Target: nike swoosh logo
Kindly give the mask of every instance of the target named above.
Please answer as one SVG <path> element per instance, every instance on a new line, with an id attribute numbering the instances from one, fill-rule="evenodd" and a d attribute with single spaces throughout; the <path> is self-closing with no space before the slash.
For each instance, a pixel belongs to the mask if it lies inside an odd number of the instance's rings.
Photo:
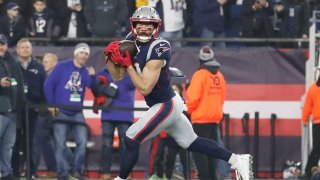
<path id="1" fill-rule="evenodd" d="M 166 43 L 161 44 L 160 42 L 160 46 L 164 46 L 165 44 Z"/>

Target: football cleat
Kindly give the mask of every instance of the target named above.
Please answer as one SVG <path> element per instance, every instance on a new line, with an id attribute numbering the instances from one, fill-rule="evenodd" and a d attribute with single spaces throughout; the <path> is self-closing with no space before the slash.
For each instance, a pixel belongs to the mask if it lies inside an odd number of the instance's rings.
<path id="1" fill-rule="evenodd" d="M 236 155 L 237 161 L 238 162 L 230 167 L 235 170 L 236 174 L 236 179 L 239 180 L 251 180 L 253 179 L 252 164 L 253 163 L 252 159 L 253 159 L 251 155 L 249 154 L 245 154 L 239 155 L 240 154 Z"/>

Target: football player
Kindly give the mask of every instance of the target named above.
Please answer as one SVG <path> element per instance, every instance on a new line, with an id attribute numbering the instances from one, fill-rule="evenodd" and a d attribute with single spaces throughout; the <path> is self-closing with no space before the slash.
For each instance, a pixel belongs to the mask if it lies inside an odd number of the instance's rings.
<path id="1" fill-rule="evenodd" d="M 205 154 L 214 158 L 218 158 L 227 161 L 237 173 L 239 177 L 245 180 L 249 180 L 252 176 L 251 166 L 252 158 L 249 154 L 237 155 L 219 146 L 215 141 L 199 137 L 195 133 L 190 122 L 183 113 L 184 103 L 180 95 L 175 93 L 171 87 L 171 74 L 169 68 L 171 53 L 171 47 L 169 42 L 165 39 L 158 37 L 157 38 L 161 24 L 161 20 L 157 12 L 152 7 L 144 6 L 136 10 L 130 19 L 132 32 L 126 38 L 135 41 L 140 50 L 135 57 L 130 57 L 130 54 L 127 50 L 125 56 L 122 55 L 119 48 L 121 44 L 117 41 L 110 43 L 106 48 L 105 54 L 107 59 L 107 63 L 121 64 L 125 68 L 137 90 L 143 95 L 147 104 L 150 108 L 144 115 L 127 130 L 125 139 L 126 149 L 125 156 L 121 158 L 119 176 L 114 180 L 121 180 L 126 179 L 136 163 L 139 155 L 139 147 L 141 143 L 158 135 L 161 130 L 166 130 L 169 135 L 183 148 Z"/>

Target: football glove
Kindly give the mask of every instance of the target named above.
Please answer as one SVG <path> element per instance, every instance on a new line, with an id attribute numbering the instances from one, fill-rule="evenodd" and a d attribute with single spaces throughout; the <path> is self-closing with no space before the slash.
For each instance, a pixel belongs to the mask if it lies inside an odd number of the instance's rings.
<path id="1" fill-rule="evenodd" d="M 108 85 L 108 81 L 107 78 L 101 75 L 97 77 L 99 86 L 98 90 L 98 94 L 94 94 L 94 99 L 93 106 L 101 106 L 105 104 L 106 98 L 103 94 L 99 92 L 101 87 L 104 89 L 104 87 Z M 96 114 L 98 114 L 98 109 L 95 109 L 94 107 L 93 112 Z"/>
<path id="2" fill-rule="evenodd" d="M 108 56 L 116 50 L 119 50 L 120 46 L 120 42 L 118 41 L 114 41 L 110 43 L 106 46 L 104 53 L 105 56 Z"/>
<path id="3" fill-rule="evenodd" d="M 111 52 L 111 58 L 114 62 L 119 64 L 127 68 L 132 65 L 132 61 L 129 51 L 126 51 L 126 53 L 124 57 L 122 55 L 119 49 L 115 50 L 112 54 Z"/>

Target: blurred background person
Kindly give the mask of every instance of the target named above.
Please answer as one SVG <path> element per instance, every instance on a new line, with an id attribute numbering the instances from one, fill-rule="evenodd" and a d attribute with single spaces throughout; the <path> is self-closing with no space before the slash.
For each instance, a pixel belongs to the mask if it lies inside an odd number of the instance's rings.
<path id="1" fill-rule="evenodd" d="M 122 157 L 124 152 L 125 146 L 124 138 L 127 130 L 133 122 L 134 118 L 134 111 L 128 111 L 107 109 L 102 111 L 101 115 L 102 127 L 102 138 L 101 165 L 101 174 L 100 178 L 103 180 L 111 180 L 111 167 L 114 155 L 113 145 L 114 141 L 114 135 L 116 131 L 119 137 L 119 146 L 120 158 Z M 113 107 L 134 108 L 134 103 L 135 87 L 127 73 L 124 78 L 118 81 L 113 80 L 110 74 L 106 68 L 97 74 L 100 86 L 94 90 L 95 97 L 103 96 L 107 96 L 105 101 L 110 101 L 107 105 Z M 103 105 L 107 102 L 98 101 Z M 102 84 L 104 88 L 100 89 Z"/>
<path id="2" fill-rule="evenodd" d="M 223 107 L 225 99 L 226 91 L 226 82 L 223 75 L 219 69 L 221 65 L 215 59 L 213 50 L 209 46 L 205 46 L 201 48 L 199 55 L 199 59 L 200 67 L 193 75 L 187 90 L 187 102 L 186 100 L 188 114 L 190 115 L 192 124 L 195 132 L 199 137 L 202 137 L 217 141 L 219 131 L 219 125 L 223 117 Z M 198 153 L 193 153 L 194 160 L 198 171 L 198 178 L 201 180 L 213 180 L 217 179 L 215 159 Z"/>
<path id="3" fill-rule="evenodd" d="M 0 162 L 1 166 L 0 171 L 1 175 L 1 179 L 13 180 L 18 179 L 13 175 L 11 163 L 13 148 L 16 138 L 16 125 L 18 114 L 23 107 L 24 102 L 23 83 L 23 79 L 21 71 L 19 65 L 7 50 L 8 50 L 8 41 L 4 34 L 0 34 L 0 98 L 1 100 L 0 115 Z"/>
<path id="4" fill-rule="evenodd" d="M 156 8 L 159 13 L 160 16 L 163 20 L 163 27 L 160 32 L 159 35 L 160 36 L 167 39 L 181 39 L 183 36 L 183 30 L 185 26 L 185 21 L 187 5 L 185 1 L 186 0 L 174 0 L 170 1 L 164 0 L 149 0 L 149 6 Z M 171 46 L 174 47 L 181 47 L 182 45 L 181 41 L 170 41 Z"/>
<path id="5" fill-rule="evenodd" d="M 275 12 L 277 13 L 277 17 L 281 20 L 280 25 L 280 37 L 283 38 L 302 38 L 306 39 L 308 38 L 310 23 L 309 21 L 310 17 L 310 9 L 308 1 L 304 0 L 277 0 L 275 6 Z M 281 46 L 282 47 L 290 48 L 297 47 L 294 43 L 286 43 Z"/>
<path id="6" fill-rule="evenodd" d="M 27 39 L 23 38 L 18 41 L 16 49 L 17 54 L 17 58 L 19 62 L 21 71 L 23 76 L 23 84 L 24 92 L 26 97 L 27 103 L 37 104 L 41 104 L 45 103 L 45 98 L 43 90 L 43 85 L 46 78 L 46 74 L 43 65 L 36 60 L 32 57 L 33 50 L 31 42 Z M 30 107 L 27 109 L 24 109 L 18 113 L 20 113 L 20 117 L 19 122 L 17 128 L 17 136 L 12 160 L 13 171 L 16 177 L 20 177 L 23 168 L 26 162 L 26 158 L 27 153 L 26 148 L 26 138 L 30 138 L 30 147 L 29 156 L 31 160 L 30 165 L 31 171 L 31 175 L 34 176 L 36 175 L 35 168 L 33 161 L 32 162 L 33 156 L 32 152 L 34 149 L 34 143 L 35 139 L 33 139 L 37 126 L 36 125 L 39 120 L 39 108 L 34 107 Z M 28 116 L 26 116 L 26 110 L 28 111 Z M 25 156 L 21 158 L 21 153 Z M 27 126 L 29 130 L 27 135 Z M 26 120 L 28 117 L 28 121 Z"/>
<path id="7" fill-rule="evenodd" d="M 19 10 L 20 8 L 18 4 L 14 2 L 9 2 L 6 6 L 6 14 L 0 17 L 0 33 L 2 33 L 7 36 L 8 40 L 8 45 L 11 46 L 15 46 L 17 42 L 20 38 L 24 37 L 26 32 L 26 26 L 24 18 L 19 14 Z"/>
<path id="8" fill-rule="evenodd" d="M 193 1 L 193 26 L 192 26 L 195 37 L 206 38 L 224 38 L 225 36 L 225 18 L 224 5 L 226 4 L 227 0 L 196 0 L 198 1 Z M 222 42 L 206 43 L 205 42 L 200 44 L 205 45 L 206 45 L 218 47 L 225 47 L 225 42 Z"/>
<path id="9" fill-rule="evenodd" d="M 47 4 L 50 9 L 52 9 L 55 14 L 56 21 L 60 28 L 60 32 L 59 37 L 75 38 L 80 37 L 89 37 L 89 33 L 87 27 L 87 23 L 84 14 L 85 0 L 52 0 Z M 66 45 L 75 45 L 76 43 L 71 41 L 69 42 L 64 42 L 61 44 Z"/>
<path id="10" fill-rule="evenodd" d="M 308 126 L 310 116 L 312 115 L 313 124 L 312 126 L 313 148 L 310 154 L 309 155 L 307 163 L 305 170 L 305 174 L 308 179 L 311 178 L 311 168 L 317 165 L 320 158 L 320 110 L 319 112 L 320 106 L 320 78 L 318 77 L 316 81 L 317 82 L 312 83 L 310 87 L 308 89 L 307 93 L 302 112 L 302 121 L 305 126 Z"/>
<path id="11" fill-rule="evenodd" d="M 53 118 L 54 118 L 46 108 L 41 108 L 39 112 L 39 117 L 35 125 L 35 130 L 33 139 L 34 139 L 32 154 L 33 154 L 34 172 L 35 176 L 38 176 L 37 173 L 41 155 L 42 155 L 45 163 L 47 167 L 47 173 L 43 177 L 52 178 L 57 178 L 56 170 L 57 172 L 57 167 L 55 158 L 54 153 L 53 128 Z M 51 53 L 46 53 L 43 57 L 42 61 L 46 74 L 49 75 L 54 67 L 58 62 L 58 58 L 55 54 Z"/>
<path id="12" fill-rule="evenodd" d="M 85 174 L 83 174 L 86 152 L 86 147 L 88 135 L 88 130 L 82 109 L 69 109 L 58 107 L 60 108 L 49 108 L 50 113 L 55 116 L 53 126 L 55 147 L 56 145 L 55 154 L 57 165 L 58 180 L 65 180 L 69 178 L 83 179 Z M 95 71 L 93 67 L 87 67 L 86 64 L 89 58 L 90 49 L 87 43 L 80 43 L 75 46 L 74 52 L 74 56 L 68 60 L 59 62 L 45 81 L 44 87 L 47 103 L 51 105 L 78 106 L 83 106 L 84 97 L 86 88 L 88 87 L 92 88 L 95 83 Z M 66 145 L 68 132 L 71 132 L 76 143 L 73 162 L 72 164 L 69 162 L 66 150 L 69 148 Z M 68 167 L 70 167 L 70 175 L 69 171 Z"/>
<path id="13" fill-rule="evenodd" d="M 127 16 L 128 11 L 127 0 L 107 0 L 109 1 L 101 0 L 86 0 L 86 5 L 84 11 L 86 19 L 92 33 L 92 37 L 106 37 L 111 38 L 120 37 L 123 23 L 124 23 Z"/>
<path id="14" fill-rule="evenodd" d="M 242 9 L 243 22 L 242 23 L 242 35 L 243 37 L 254 38 L 269 38 L 273 37 L 273 32 L 272 21 L 271 19 L 274 13 L 273 4 L 269 1 L 271 0 L 243 0 Z M 264 46 L 271 45 L 268 43 L 263 42 L 261 43 L 257 43 L 247 44 L 249 45 L 258 46 L 256 45 Z"/>
<path id="15" fill-rule="evenodd" d="M 27 24 L 27 36 L 36 37 L 48 38 L 52 38 L 53 36 L 58 37 L 59 35 L 59 31 L 61 30 L 56 30 L 61 28 L 56 25 L 56 20 L 55 20 L 53 12 L 48 8 L 45 0 L 34 0 L 33 3 L 34 12 L 33 12 L 32 16 L 28 19 Z"/>
<path id="16" fill-rule="evenodd" d="M 52 71 L 54 67 L 55 67 L 58 62 L 58 58 L 56 54 L 52 53 L 45 53 L 42 60 L 43 65 L 48 76 Z"/>

